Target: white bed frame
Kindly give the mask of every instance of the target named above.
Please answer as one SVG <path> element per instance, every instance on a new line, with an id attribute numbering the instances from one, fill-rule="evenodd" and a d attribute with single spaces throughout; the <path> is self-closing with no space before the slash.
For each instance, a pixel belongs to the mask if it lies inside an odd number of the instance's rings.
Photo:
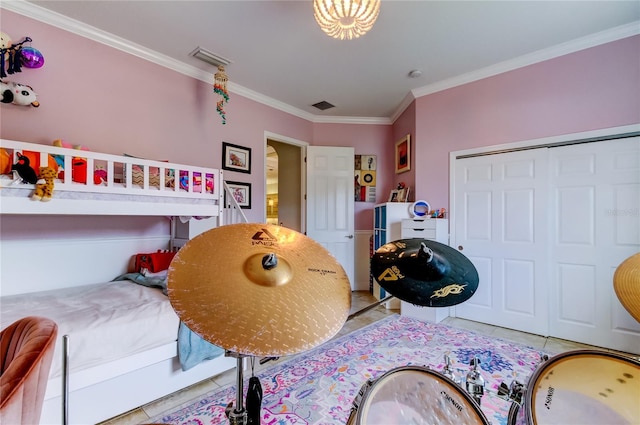
<path id="1" fill-rule="evenodd" d="M 7 150 L 17 163 L 17 152 L 27 151 L 40 152 L 40 163 L 47 165 L 49 155 L 64 155 L 64 170 L 71 170 L 72 157 L 84 157 L 87 162 L 87 184 L 72 182 L 71 172 L 65 172 L 64 181 L 56 179 L 53 199 L 47 203 L 29 199 L 34 185 L 13 182 L 9 176 L 0 177 L 0 212 L 3 216 L 80 216 L 172 216 L 171 235 L 88 240 L 76 240 L 63 238 L 44 240 L 2 240 L 0 251 L 2 265 L 0 295 L 4 296 L 100 282 L 113 278 L 125 270 L 132 254 L 177 246 L 203 231 L 223 224 L 223 175 L 221 170 L 155 161 L 0 139 L 0 147 Z M 70 424 L 87 424 L 100 422 L 235 367 L 236 359 L 223 356 L 205 362 L 185 372 L 181 370 L 177 353 L 177 342 L 91 368 L 75 372 L 70 364 L 68 418 Z M 61 424 L 63 416 L 63 377 L 49 379 L 44 402 L 41 424 Z M 50 256 L 52 246 L 56 247 L 51 258 L 44 261 L 47 274 L 33 278 L 33 282 L 23 276 L 27 258 Z M 93 282 L 70 277 L 79 260 L 87 262 L 89 258 L 99 258 Z M 174 188 L 165 187 L 165 172 L 172 169 L 177 177 L 180 171 L 188 173 L 189 190 L 180 189 L 177 180 Z M 118 182 L 118 168 L 131 177 L 134 165 L 142 167 L 145 181 L 137 187 L 132 181 Z M 93 185 L 94 164 L 104 165 L 107 172 L 107 184 Z M 202 178 L 201 192 L 194 191 L 193 177 L 199 173 Z M 214 185 L 212 192 L 205 189 L 205 176 L 213 175 Z M 159 187 L 150 183 L 151 170 L 156 171 L 160 179 Z M 178 217 L 211 217 L 206 220 L 192 220 L 184 224 Z M 69 348 L 73 351 L 73 339 Z"/>

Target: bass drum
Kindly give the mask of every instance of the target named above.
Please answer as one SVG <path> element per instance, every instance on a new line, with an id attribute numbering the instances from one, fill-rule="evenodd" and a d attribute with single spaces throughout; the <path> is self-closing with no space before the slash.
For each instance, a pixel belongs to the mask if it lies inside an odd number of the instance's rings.
<path id="1" fill-rule="evenodd" d="M 529 380 L 523 399 L 523 407 L 519 408 L 513 403 L 507 424 L 516 425 L 579 424 L 583 425 L 622 424 L 638 424 L 640 420 L 640 361 L 613 353 L 590 350 L 580 350 L 563 353 L 553 357 L 539 366 Z"/>
<path id="2" fill-rule="evenodd" d="M 347 424 L 368 425 L 378 424 L 382 425 L 397 424 L 429 424 L 458 425 L 463 424 L 476 425 L 489 425 L 489 421 L 472 398 L 450 379 L 441 374 L 424 367 L 414 366 L 407 366 L 390 370 L 376 380 L 371 380 L 363 385 L 356 399 Z"/>

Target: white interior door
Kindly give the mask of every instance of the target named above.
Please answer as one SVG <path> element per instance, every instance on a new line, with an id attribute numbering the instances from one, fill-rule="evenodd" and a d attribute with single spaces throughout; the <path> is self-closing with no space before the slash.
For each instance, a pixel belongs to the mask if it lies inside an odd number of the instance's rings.
<path id="1" fill-rule="evenodd" d="M 479 283 L 477 292 L 467 301 L 455 307 L 454 314 L 459 317 L 533 333 L 546 335 L 548 331 L 547 260 L 548 233 L 547 218 L 547 173 L 546 148 L 530 151 L 458 159 L 455 165 L 455 198 L 453 223 L 456 227 L 452 244 L 470 259 L 478 271 Z"/>
<path id="2" fill-rule="evenodd" d="M 354 167 L 354 148 L 348 147 L 327 147 L 307 146 L 307 153 L 307 235 L 321 244 L 335 257 L 344 269 L 354 291 L 354 256 L 355 251 L 354 228 Z"/>
<path id="3" fill-rule="evenodd" d="M 622 261 L 640 250 L 640 137 L 561 147 L 550 149 L 551 216 L 554 217 L 550 247 L 550 312 L 550 331 L 552 336 L 630 352 L 638 352 L 640 345 L 640 326 L 618 301 L 613 288 L 613 273 Z"/>

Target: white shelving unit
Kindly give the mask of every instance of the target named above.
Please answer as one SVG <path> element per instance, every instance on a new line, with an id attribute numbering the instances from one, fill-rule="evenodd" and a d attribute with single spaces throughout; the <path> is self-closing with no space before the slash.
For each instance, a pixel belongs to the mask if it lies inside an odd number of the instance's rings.
<path id="1" fill-rule="evenodd" d="M 402 239 L 401 225 L 403 219 L 409 219 L 411 215 L 409 210 L 412 203 L 387 202 L 387 203 L 378 204 L 374 206 L 374 251 L 388 242 Z M 373 279 L 373 294 L 377 300 L 381 300 L 388 295 L 384 289 Z M 385 303 L 386 309 L 401 309 L 400 299 L 395 298 Z"/>
<path id="2" fill-rule="evenodd" d="M 448 219 L 440 219 L 428 218 L 426 219 L 403 219 L 401 223 L 401 239 L 419 238 L 429 240 L 433 240 L 448 245 L 449 235 L 448 230 L 449 226 Z M 418 306 L 401 300 L 400 306 L 401 314 L 421 320 L 436 323 L 440 322 L 449 316 L 449 308 L 434 308 Z"/>

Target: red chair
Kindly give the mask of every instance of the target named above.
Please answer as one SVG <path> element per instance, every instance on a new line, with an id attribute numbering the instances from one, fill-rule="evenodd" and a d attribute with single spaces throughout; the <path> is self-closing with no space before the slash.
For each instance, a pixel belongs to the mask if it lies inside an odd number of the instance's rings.
<path id="1" fill-rule="evenodd" d="M 17 321 L 0 331 L 0 424 L 39 424 L 44 397 L 54 351 L 57 332 L 57 324 L 49 319 L 40 317 L 30 316 Z"/>

